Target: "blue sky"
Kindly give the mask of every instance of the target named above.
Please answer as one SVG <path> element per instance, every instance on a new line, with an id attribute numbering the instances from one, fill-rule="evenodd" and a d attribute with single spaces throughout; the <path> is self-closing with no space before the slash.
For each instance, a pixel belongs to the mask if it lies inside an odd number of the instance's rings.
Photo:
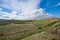
<path id="1" fill-rule="evenodd" d="M 56 17 L 60 17 L 60 0 L 43 0 L 39 6 L 42 8 L 44 8 L 46 11 L 47 12 L 56 16 Z"/>
<path id="2" fill-rule="evenodd" d="M 36 19 L 47 18 L 55 16 L 56 17 L 60 17 L 60 0 L 0 0 L 0 19 L 18 19 L 22 20 L 29 19 Z"/>

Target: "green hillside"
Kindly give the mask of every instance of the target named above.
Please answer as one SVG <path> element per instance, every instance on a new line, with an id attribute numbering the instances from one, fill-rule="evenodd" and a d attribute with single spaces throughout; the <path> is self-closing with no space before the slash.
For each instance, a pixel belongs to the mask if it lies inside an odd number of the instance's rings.
<path id="1" fill-rule="evenodd" d="M 0 23 L 0 40 L 60 40 L 59 36 L 60 38 L 60 30 L 59 32 L 60 28 L 60 19 L 58 18 L 50 18 L 52 19 L 48 19 L 38 20 L 22 20 L 24 21 L 20 20 L 7 20 L 9 21 L 5 20 L 1 20 Z"/>
<path id="2" fill-rule="evenodd" d="M 42 32 L 34 34 L 34 35 L 27 37 L 21 40 L 60 40 L 60 22 L 58 22 L 56 23 L 51 26 L 43 27 L 45 28 L 39 28 L 44 31 L 42 31 Z"/>

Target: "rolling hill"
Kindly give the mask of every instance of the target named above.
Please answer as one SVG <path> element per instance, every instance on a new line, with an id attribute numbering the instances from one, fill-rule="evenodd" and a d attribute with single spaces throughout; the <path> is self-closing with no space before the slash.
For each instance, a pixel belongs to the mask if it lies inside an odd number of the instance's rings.
<path id="1" fill-rule="evenodd" d="M 0 20 L 0 40 L 60 40 L 60 37 L 59 39 L 60 35 L 60 30 L 59 32 L 60 28 L 60 19 L 58 18 L 51 18 L 49 19 L 36 20 Z"/>

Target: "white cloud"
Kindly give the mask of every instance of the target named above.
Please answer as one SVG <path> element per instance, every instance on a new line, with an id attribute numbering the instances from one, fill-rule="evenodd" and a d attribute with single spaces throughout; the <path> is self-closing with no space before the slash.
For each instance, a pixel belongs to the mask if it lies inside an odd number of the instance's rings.
<path id="1" fill-rule="evenodd" d="M 53 6 L 60 6 L 60 2 L 55 5 Z"/>
<path id="2" fill-rule="evenodd" d="M 2 11 L 2 8 L 0 8 L 0 11 Z"/>
<path id="3" fill-rule="evenodd" d="M 9 19 L 13 19 L 16 15 L 13 13 L 11 14 L 7 12 L 1 11 L 0 12 L 0 18 Z"/>
<path id="4" fill-rule="evenodd" d="M 44 9 L 40 8 L 41 9 L 36 9 L 38 8 L 38 4 L 41 3 L 41 0 L 3 0 L 3 4 L 0 6 L 3 6 L 9 9 L 14 10 L 14 12 L 13 10 L 11 14 L 10 14 L 6 12 L 4 12 L 5 15 L 3 16 L 6 16 L 12 19 L 19 19 L 23 20 L 28 19 L 38 19 L 42 17 L 46 18 L 51 16 L 49 15 L 51 14 L 46 13 Z M 17 14 L 19 15 L 16 15 Z"/>
<path id="5" fill-rule="evenodd" d="M 18 13 L 16 11 L 12 11 L 12 13 L 16 15 Z"/>
<path id="6" fill-rule="evenodd" d="M 35 9 L 31 11 L 27 14 L 23 14 L 25 15 L 21 14 L 15 17 L 17 18 L 14 19 L 22 19 L 23 20 L 28 19 L 28 20 L 32 19 L 36 19 L 47 18 L 52 17 L 52 15 L 46 12 L 45 11 L 45 10 L 41 8 L 39 9 Z"/>

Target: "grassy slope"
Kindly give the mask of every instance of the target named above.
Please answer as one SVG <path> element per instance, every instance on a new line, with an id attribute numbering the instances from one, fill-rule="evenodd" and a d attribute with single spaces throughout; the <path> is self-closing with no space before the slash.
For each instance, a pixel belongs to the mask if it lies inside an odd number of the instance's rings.
<path id="1" fill-rule="evenodd" d="M 49 36 L 47 36 L 47 35 L 51 35 L 52 36 L 52 34 L 50 32 L 51 30 L 53 30 L 53 32 L 56 31 L 56 27 L 55 26 L 51 26 L 54 25 L 53 23 L 55 23 L 60 20 L 59 19 L 53 18 L 52 19 L 45 19 L 45 20 L 34 20 L 34 21 L 31 21 L 31 20 L 30 21 L 23 21 L 21 22 L 21 21 L 10 21 L 9 24 L 6 25 L 2 25 L 0 26 L 0 40 L 21 40 L 22 39 L 22 40 L 33 40 L 33 39 L 38 40 L 39 39 L 39 37 L 41 37 L 41 40 L 43 40 L 43 38 L 42 37 L 44 37 L 46 35 L 48 38 Z M 52 25 L 49 25 L 52 24 Z M 31 35 L 32 35 L 32 38 Z M 57 27 L 57 28 L 59 28 Z M 35 34 L 37 34 L 35 35 Z M 40 35 L 38 36 L 38 35 Z M 56 37 L 54 36 L 54 37 Z M 38 38 L 36 39 L 36 38 Z M 57 23 L 58 24 L 58 23 Z M 56 25 L 56 24 L 55 24 Z M 47 26 L 46 25 L 47 25 Z M 59 26 L 59 25 L 58 25 Z M 41 35 L 41 36 L 40 36 Z"/>
<path id="2" fill-rule="evenodd" d="M 45 21 L 43 23 L 47 23 L 48 25 L 46 26 L 46 24 L 43 25 L 42 23 L 38 23 L 37 26 L 39 26 L 42 31 L 43 32 L 38 33 L 31 36 L 30 36 L 23 39 L 22 40 L 60 40 L 60 22 L 59 19 L 50 19 L 50 22 L 49 21 L 47 22 Z M 40 24 L 42 24 L 43 27 L 42 28 Z M 41 21 L 42 22 L 43 20 Z M 52 20 L 52 23 L 51 20 Z M 49 25 L 52 24 L 52 25 Z M 53 21 L 53 20 L 55 20 Z M 49 23 L 51 23 L 49 24 Z M 56 21 L 55 21 L 56 20 Z M 38 24 L 39 24 L 39 25 Z"/>

